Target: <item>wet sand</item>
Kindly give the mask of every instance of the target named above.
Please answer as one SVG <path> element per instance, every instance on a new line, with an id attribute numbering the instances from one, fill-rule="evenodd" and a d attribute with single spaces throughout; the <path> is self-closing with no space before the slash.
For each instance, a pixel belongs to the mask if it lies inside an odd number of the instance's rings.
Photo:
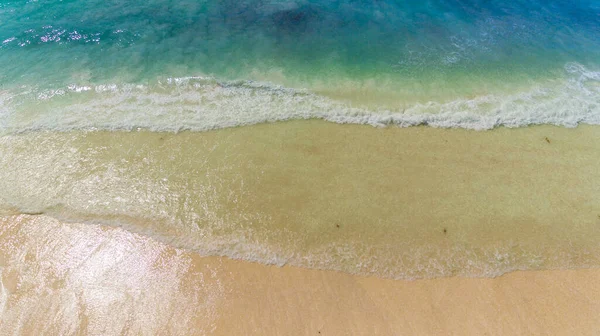
<path id="1" fill-rule="evenodd" d="M 1 218 L 0 253 L 2 287 L 0 298 L 1 335 L 138 335 L 142 334 L 189 335 L 596 335 L 600 324 L 600 270 L 519 271 L 492 279 L 459 278 L 407 281 L 355 276 L 339 272 L 264 265 L 215 257 L 201 257 L 193 253 L 182 251 L 122 229 L 80 224 L 65 224 L 44 216 L 17 216 Z"/>
<path id="2" fill-rule="evenodd" d="M 311 121 L 299 121 L 198 133 L 107 132 L 35 133 L 0 137 L 0 200 L 4 206 L 0 221 L 0 335 L 497 335 L 596 335 L 600 327 L 600 269 L 600 204 L 600 134 L 598 127 L 587 126 L 569 129 L 548 126 L 480 132 L 426 128 L 385 129 Z M 292 254 L 288 264 L 308 262 L 313 269 L 290 266 L 279 267 L 207 255 L 232 251 L 241 259 L 257 258 Z M 384 279 L 398 275 L 437 277 L 416 281 Z M 375 276 L 363 276 L 329 270 L 336 267 Z M 361 243 L 365 250 L 340 248 L 351 242 Z M 489 278 L 439 277 L 439 275 L 481 275 Z M 516 269 L 524 269 L 494 278 L 488 276 Z M 251 242 L 256 250 L 242 249 Z M 19 209 L 32 215 L 17 215 Z"/>

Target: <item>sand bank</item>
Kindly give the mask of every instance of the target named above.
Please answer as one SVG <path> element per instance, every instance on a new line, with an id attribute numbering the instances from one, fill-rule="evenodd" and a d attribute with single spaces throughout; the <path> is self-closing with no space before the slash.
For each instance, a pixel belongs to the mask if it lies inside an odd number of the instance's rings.
<path id="1" fill-rule="evenodd" d="M 596 335 L 600 324 L 600 270 L 567 270 L 514 272 L 494 279 L 454 278 L 408 281 L 355 276 L 339 272 L 270 266 L 215 257 L 201 257 L 193 253 L 182 251 L 122 229 L 80 224 L 65 224 L 44 216 L 2 217 L 0 236 L 1 289 L 0 304 L 1 335 L 117 335 L 163 334 L 170 335 Z"/>

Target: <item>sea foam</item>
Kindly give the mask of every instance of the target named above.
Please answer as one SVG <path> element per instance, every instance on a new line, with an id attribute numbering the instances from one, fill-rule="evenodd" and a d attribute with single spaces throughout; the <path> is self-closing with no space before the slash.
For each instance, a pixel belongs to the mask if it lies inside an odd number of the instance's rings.
<path id="1" fill-rule="evenodd" d="M 173 132 L 188 130 L 200 131 L 270 122 L 298 119 L 321 119 L 338 123 L 366 124 L 378 127 L 392 125 L 403 127 L 422 125 L 443 128 L 459 128 L 486 130 L 501 126 L 516 127 L 543 124 L 574 127 L 581 123 L 600 124 L 600 72 L 590 70 L 578 63 L 569 63 L 564 66 L 563 77 L 555 80 L 533 85 L 521 92 L 506 94 L 490 94 L 466 98 L 460 97 L 450 101 L 430 101 L 407 104 L 399 101 L 396 107 L 367 107 L 313 92 L 307 89 L 296 89 L 253 81 L 220 81 L 210 77 L 165 78 L 152 84 L 74 84 L 54 89 L 41 89 L 26 87 L 3 91 L 0 96 L 0 128 L 4 134 L 38 130 L 129 130 L 142 129 Z"/>

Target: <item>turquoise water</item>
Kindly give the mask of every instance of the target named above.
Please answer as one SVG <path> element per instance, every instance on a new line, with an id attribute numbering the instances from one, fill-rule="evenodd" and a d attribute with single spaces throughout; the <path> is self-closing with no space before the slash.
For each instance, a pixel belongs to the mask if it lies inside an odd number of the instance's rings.
<path id="1" fill-rule="evenodd" d="M 427 1 L 258 1 L 165 1 L 42 1 L 35 1 L 1 1 L 0 6 L 0 103 L 0 126 L 5 132 L 32 129 L 130 129 L 136 127 L 167 130 L 199 130 L 294 118 L 323 118 L 338 122 L 411 125 L 422 124 L 443 127 L 492 128 L 500 125 L 515 126 L 543 123 L 573 126 L 579 123 L 599 123 L 600 1 L 451 1 L 447 0 Z"/>
<path id="2" fill-rule="evenodd" d="M 398 278 L 454 276 L 495 276 L 518 269 L 576 268 L 600 265 L 597 187 L 599 160 L 594 132 L 543 127 L 522 133 L 505 129 L 484 133 L 459 131 L 417 135 L 422 129 L 359 132 L 357 127 L 312 122 L 232 128 L 213 133 L 200 131 L 295 119 L 319 118 L 338 123 L 480 129 L 548 124 L 571 127 L 584 123 L 600 125 L 600 1 L 494 1 L 472 0 L 400 1 L 286 1 L 234 0 L 212 1 L 122 0 L 0 1 L 0 217 L 19 214 L 44 215 L 63 221 L 119 226 L 204 255 L 216 255 L 280 265 L 287 264 Z M 23 255 L 17 244 L 9 243 L 15 255 Z M 543 172 L 557 170 L 550 178 Z"/>

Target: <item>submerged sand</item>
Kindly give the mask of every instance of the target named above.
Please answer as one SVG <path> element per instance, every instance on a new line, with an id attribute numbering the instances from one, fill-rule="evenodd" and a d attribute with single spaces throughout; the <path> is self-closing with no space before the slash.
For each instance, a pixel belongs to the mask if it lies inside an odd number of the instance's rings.
<path id="1" fill-rule="evenodd" d="M 113 132 L 43 132 L 0 137 L 0 212 L 5 205 L 10 213 L 40 213 L 71 221 L 121 226 L 168 244 L 205 254 L 246 260 L 332 270 L 399 279 L 431 278 L 454 275 L 491 277 L 522 269 L 578 268 L 600 266 L 600 133 L 597 127 L 562 128 L 546 126 L 478 132 L 461 129 L 436 129 L 427 127 L 378 129 L 369 126 L 336 124 L 319 121 L 295 121 L 197 133 Z"/>
<path id="2" fill-rule="evenodd" d="M 600 327 L 600 269 L 600 226 L 600 128 L 588 126 L 569 129 L 548 126 L 480 132 L 426 128 L 385 129 L 311 121 L 300 121 L 199 133 L 106 132 L 32 133 L 0 137 L 0 199 L 2 210 L 0 222 L 0 334 L 15 335 L 71 334 L 268 335 L 595 335 Z M 381 277 L 493 276 L 515 270 L 527 270 L 492 278 L 451 277 L 411 281 L 385 279 Z M 288 266 L 279 267 L 209 256 L 216 254 L 261 261 L 288 260 Z M 368 277 L 332 271 L 337 269 L 372 275 Z"/>
<path id="3" fill-rule="evenodd" d="M 339 272 L 270 266 L 215 257 L 201 257 L 193 253 L 182 251 L 122 229 L 80 224 L 67 224 L 42 216 L 2 217 L 0 241 L 1 280 L 0 321 L 2 335 L 152 335 L 156 334 L 173 335 L 596 335 L 600 324 L 600 270 L 568 270 L 516 272 L 492 279 L 454 278 L 408 281 L 355 276 Z"/>

